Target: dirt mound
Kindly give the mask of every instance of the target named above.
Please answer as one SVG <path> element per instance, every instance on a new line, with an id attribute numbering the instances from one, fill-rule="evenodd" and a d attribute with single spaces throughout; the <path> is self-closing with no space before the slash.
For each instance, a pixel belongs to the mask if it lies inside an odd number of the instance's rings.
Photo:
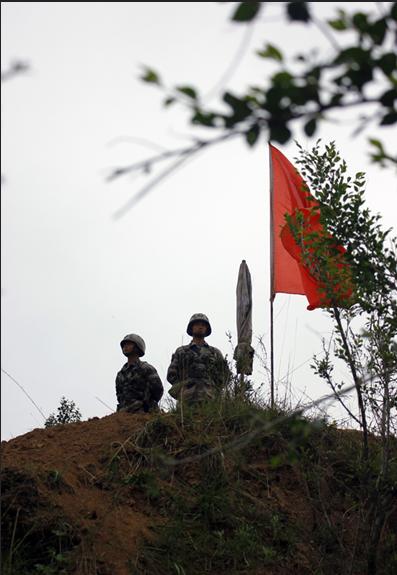
<path id="1" fill-rule="evenodd" d="M 205 410 L 182 413 L 136 414 L 118 413 L 99 419 L 36 430 L 2 444 L 3 569 L 5 575 L 198 575 L 206 573 L 260 575 L 330 575 L 347 572 L 354 575 L 366 573 L 366 544 L 370 527 L 364 507 L 369 495 L 363 488 L 360 460 L 360 433 L 339 430 L 321 421 L 308 421 L 297 415 L 289 416 L 241 403 L 210 404 Z M 397 566 L 397 514 L 394 510 L 385 526 L 379 551 L 379 574 L 390 575 Z"/>
<path id="2" fill-rule="evenodd" d="M 15 565 L 16 555 L 23 555 L 24 545 L 33 556 L 27 562 L 33 572 L 37 565 L 45 565 L 52 559 L 55 574 L 57 568 L 61 569 L 63 553 L 73 548 L 76 573 L 93 573 L 115 575 L 126 575 L 130 572 L 126 566 L 126 557 L 135 557 L 140 540 L 150 537 L 149 526 L 157 522 L 152 508 L 148 514 L 146 501 L 110 489 L 113 459 L 125 442 L 150 420 L 150 415 L 131 415 L 120 413 L 99 419 L 59 426 L 48 429 L 38 429 L 2 444 L 3 533 L 6 539 L 4 543 L 5 551 L 11 552 L 11 565 Z"/>

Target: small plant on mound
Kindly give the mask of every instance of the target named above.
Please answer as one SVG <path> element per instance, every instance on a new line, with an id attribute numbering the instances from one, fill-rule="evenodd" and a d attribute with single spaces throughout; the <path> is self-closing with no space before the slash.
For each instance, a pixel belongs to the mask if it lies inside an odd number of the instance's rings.
<path id="1" fill-rule="evenodd" d="M 53 413 L 49 415 L 45 422 L 45 428 L 56 426 L 57 425 L 71 423 L 81 421 L 82 416 L 80 411 L 76 405 L 74 401 L 66 399 L 63 395 L 60 400 L 60 404 L 57 410 L 58 412 L 56 415 Z"/>

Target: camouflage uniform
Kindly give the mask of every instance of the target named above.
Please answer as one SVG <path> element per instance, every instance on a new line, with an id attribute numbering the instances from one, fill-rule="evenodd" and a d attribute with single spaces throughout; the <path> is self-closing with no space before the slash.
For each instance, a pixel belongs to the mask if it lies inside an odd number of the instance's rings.
<path id="1" fill-rule="evenodd" d="M 226 384 L 230 375 L 229 369 L 227 363 L 222 354 L 217 348 L 210 346 L 206 343 L 199 345 L 192 342 L 188 345 L 179 347 L 172 356 L 171 363 L 168 370 L 167 379 L 172 385 L 169 392 L 172 397 L 179 400 L 183 399 L 187 403 L 194 403 L 214 398 Z"/>
<path id="2" fill-rule="evenodd" d="M 118 402 L 117 411 L 124 410 L 132 413 L 141 411 L 144 412 L 158 410 L 158 402 L 161 398 L 163 394 L 163 386 L 155 368 L 148 363 L 138 359 L 136 363 L 130 364 L 126 363 L 118 373 L 116 379 L 116 393 Z"/>

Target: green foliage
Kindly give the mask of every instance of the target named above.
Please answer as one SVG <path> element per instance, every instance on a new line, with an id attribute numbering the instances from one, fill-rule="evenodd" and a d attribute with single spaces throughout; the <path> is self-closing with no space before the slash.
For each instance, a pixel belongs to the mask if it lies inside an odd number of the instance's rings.
<path id="1" fill-rule="evenodd" d="M 277 61 L 281 61 L 283 60 L 283 56 L 279 49 L 274 46 L 274 45 L 267 43 L 264 50 L 258 51 L 257 50 L 257 55 L 263 58 L 268 58 L 273 59 Z"/>
<path id="2" fill-rule="evenodd" d="M 364 109 L 365 114 L 357 117 L 355 131 L 356 135 L 366 128 L 370 122 L 382 128 L 397 124 L 397 56 L 392 48 L 397 22 L 396 3 L 384 7 L 382 16 L 368 3 L 354 6 L 349 12 L 338 8 L 335 17 L 321 23 L 314 15 L 306 2 L 285 2 L 277 4 L 282 5 L 289 25 L 296 23 L 310 28 L 316 26 L 323 32 L 325 41 L 332 43 L 333 51 L 328 50 L 299 52 L 290 60 L 285 58 L 282 49 L 267 42 L 264 49 L 255 51 L 260 58 L 273 59 L 279 69 L 262 84 L 248 87 L 239 94 L 226 90 L 221 96 L 222 109 L 211 109 L 198 98 L 199 90 L 193 86 L 179 87 L 169 90 L 161 84 L 158 74 L 147 68 L 142 80 L 159 85 L 166 93 L 165 106 L 178 101 L 189 109 L 191 124 L 219 131 L 222 136 L 213 141 L 225 140 L 228 135 L 241 136 L 251 148 L 264 132 L 268 139 L 284 144 L 292 138 L 297 122 L 302 119 L 305 134 L 310 137 L 316 134 L 322 123 L 327 121 L 330 113 L 346 109 Z M 240 2 L 233 12 L 230 20 L 239 24 L 251 24 L 266 8 L 266 2 Z M 371 145 L 377 149 L 370 154 L 371 160 L 382 166 L 397 165 L 397 158 L 394 153 L 387 152 L 382 142 L 369 137 Z"/>
<path id="3" fill-rule="evenodd" d="M 241 3 L 240 3 L 233 15 L 232 20 L 236 22 L 247 22 L 253 20 L 259 13 L 263 3 L 261 2 L 254 2 L 246 1 Z"/>
<path id="4" fill-rule="evenodd" d="M 68 561 L 65 555 L 61 553 L 57 553 L 55 550 L 51 550 L 49 556 L 50 562 L 45 564 L 36 564 L 32 573 L 34 575 L 65 575 L 69 572 L 66 569 L 68 565 Z"/>
<path id="5" fill-rule="evenodd" d="M 45 422 L 45 428 L 52 427 L 58 425 L 76 422 L 81 421 L 81 413 L 74 401 L 66 399 L 63 395 L 60 401 L 60 405 L 57 410 L 57 414 L 51 413 Z"/>
<path id="6" fill-rule="evenodd" d="M 309 11 L 307 2 L 288 2 L 287 5 L 287 13 L 289 20 L 294 21 L 298 21 L 306 23 L 310 21 L 311 17 Z"/>
<path id="7" fill-rule="evenodd" d="M 327 231 L 331 234 L 333 238 L 317 237 L 316 249 L 322 249 L 322 243 L 330 245 L 334 240 L 347 249 L 347 258 L 352 270 L 358 307 L 353 310 L 357 312 L 387 312 L 388 320 L 392 321 L 396 313 L 396 284 L 397 266 L 395 253 L 396 245 L 395 239 L 389 239 L 390 230 L 383 231 L 380 224 L 380 216 L 372 214 L 365 204 L 365 177 L 363 173 L 357 173 L 354 177 L 348 176 L 346 164 L 341 158 L 333 143 L 326 145 L 323 153 L 320 152 L 320 143 L 318 142 L 310 152 L 306 152 L 299 146 L 300 156 L 297 160 L 301 173 L 319 202 L 320 220 Z"/>
<path id="8" fill-rule="evenodd" d="M 2 550 L 2 574 L 7 575 L 65 575 L 71 572 L 70 551 L 78 542 L 71 526 L 59 517 L 54 521 L 49 519 L 42 521 L 30 517 L 33 509 L 23 509 L 12 527 L 13 535 L 10 540 L 10 526 L 7 518 L 3 523 Z"/>
<path id="9" fill-rule="evenodd" d="M 368 524 L 373 525 L 368 540 L 368 574 L 376 573 L 377 552 L 397 475 L 390 453 L 390 443 L 397 430 L 397 240 L 390 237 L 390 230 L 384 231 L 380 224 L 380 216 L 371 213 L 364 200 L 365 175 L 361 172 L 349 177 L 346 165 L 332 142 L 322 150 L 318 141 L 312 150 L 306 151 L 299 145 L 300 155 L 296 161 L 308 187 L 314 193 L 318 203 L 311 210 L 321 217 L 322 230 L 306 232 L 304 217 L 285 216 L 295 241 L 301 248 L 303 263 L 320 284 L 325 294 L 327 311 L 335 323 L 335 335 L 330 342 L 323 341 L 323 356 L 314 358 L 313 368 L 318 375 L 328 383 L 351 419 L 362 427 L 362 450 L 364 473 L 361 483 L 371 503 L 366 510 Z M 346 403 L 343 393 L 347 387 L 346 380 L 336 379 L 334 367 L 335 358 L 342 360 L 350 370 L 358 401 L 358 413 Z M 379 436 L 381 457 L 375 459 L 370 451 L 369 434 L 370 430 Z M 338 291 L 346 292 L 346 286 L 350 284 L 353 292 L 349 300 L 340 301 Z M 368 22 L 360 17 L 355 24 L 365 31 Z M 341 252 L 337 246 L 342 246 L 347 251 Z M 372 141 L 379 148 L 381 143 Z"/>
<path id="10" fill-rule="evenodd" d="M 144 69 L 143 73 L 140 79 L 145 82 L 148 83 L 156 84 L 160 86 L 161 85 L 161 81 L 159 76 L 157 72 L 150 68 L 145 66 Z"/>
<path id="11" fill-rule="evenodd" d="M 255 511 L 253 505 L 239 499 L 234 486 L 230 484 L 223 469 L 209 475 L 206 460 L 200 462 L 202 480 L 194 486 L 184 485 L 180 492 L 176 505 L 172 505 L 171 517 L 166 524 L 156 529 L 157 535 L 155 545 L 146 545 L 141 561 L 139 572 L 156 573 L 179 573 L 199 574 L 208 572 L 225 573 L 239 573 L 260 565 L 270 565 L 280 562 L 279 551 L 279 540 L 275 536 L 277 520 L 268 509 L 262 512 Z"/>
<path id="12" fill-rule="evenodd" d="M 193 99 L 191 100 L 195 100 L 197 99 L 197 95 L 196 91 L 193 87 L 189 86 L 179 86 L 181 87 L 176 87 L 176 89 L 179 93 L 183 94 L 189 98 Z"/>
<path id="13" fill-rule="evenodd" d="M 384 434 L 389 429 L 395 407 L 397 394 L 397 363 L 395 351 L 397 332 L 397 240 L 390 237 L 390 230 L 383 231 L 380 222 L 380 216 L 371 213 L 364 200 L 365 178 L 363 173 L 358 173 L 353 177 L 348 175 L 346 164 L 339 155 L 334 143 L 325 146 L 322 152 L 318 141 L 312 151 L 304 151 L 299 145 L 300 155 L 296 161 L 309 188 L 314 191 L 318 204 L 321 224 L 327 233 L 311 233 L 306 245 L 302 243 L 299 219 L 294 223 L 291 218 L 287 218 L 296 240 L 302 246 L 304 262 L 315 277 L 323 284 L 327 299 L 334 303 L 327 310 L 336 323 L 336 336 L 334 342 L 334 355 L 345 362 L 352 372 L 358 394 L 362 394 L 361 423 L 365 425 L 366 414 L 371 411 L 373 429 Z M 347 386 L 342 382 L 335 382 L 330 347 L 325 343 L 323 358 L 314 360 L 316 372 L 339 392 Z M 344 281 L 350 282 L 354 290 L 350 303 L 345 309 L 339 309 L 335 294 Z M 336 255 L 332 252 L 335 245 L 343 246 L 346 250 L 344 261 L 348 264 L 342 270 L 335 267 Z M 354 320 L 361 322 L 361 333 L 353 329 Z"/>

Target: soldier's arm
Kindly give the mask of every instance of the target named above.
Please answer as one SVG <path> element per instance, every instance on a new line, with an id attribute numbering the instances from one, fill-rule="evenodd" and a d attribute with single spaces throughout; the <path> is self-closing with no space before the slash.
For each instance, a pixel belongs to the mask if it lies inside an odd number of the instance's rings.
<path id="1" fill-rule="evenodd" d="M 167 381 L 173 385 L 179 382 L 179 353 L 177 349 L 176 351 L 172 356 L 170 365 L 167 372 Z"/>
<path id="2" fill-rule="evenodd" d="M 123 387 L 124 387 L 119 374 L 117 374 L 115 383 L 116 387 L 117 407 L 117 411 L 120 409 L 124 402 L 124 398 Z"/>
<path id="3" fill-rule="evenodd" d="M 157 371 L 153 366 L 149 366 L 148 373 L 148 380 L 149 384 L 150 394 L 153 399 L 158 402 L 162 396 L 164 391 L 162 383 Z"/>

